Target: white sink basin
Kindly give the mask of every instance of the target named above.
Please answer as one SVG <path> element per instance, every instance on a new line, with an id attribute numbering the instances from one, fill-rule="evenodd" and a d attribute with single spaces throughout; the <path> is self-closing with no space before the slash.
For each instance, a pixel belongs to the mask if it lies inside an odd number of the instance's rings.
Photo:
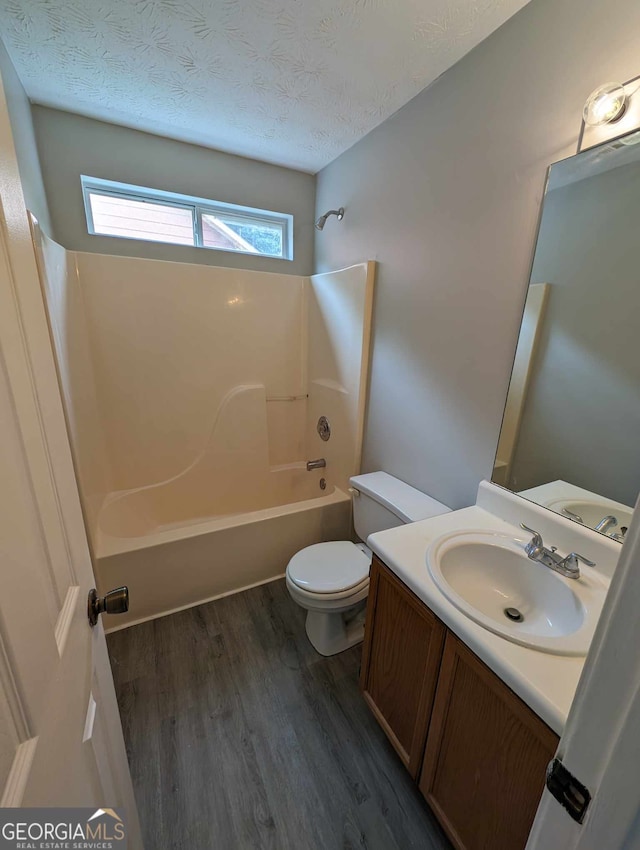
<path id="1" fill-rule="evenodd" d="M 609 529 L 608 534 L 620 532 L 621 527 L 628 527 L 631 521 L 633 509 L 619 504 L 604 501 L 600 502 L 589 500 L 571 498 L 569 499 L 557 499 L 549 502 L 546 506 L 566 516 L 565 509 L 581 517 L 584 524 L 592 529 L 608 515 L 615 516 L 619 524 Z"/>
<path id="2" fill-rule="evenodd" d="M 529 559 L 524 551 L 525 540 L 486 531 L 450 532 L 434 540 L 427 551 L 427 566 L 437 586 L 447 599 L 468 617 L 487 629 L 513 642 L 551 653 L 566 655 L 586 655 L 606 595 L 607 585 L 598 574 L 585 568 L 579 580 L 567 579 L 545 566 Z"/>

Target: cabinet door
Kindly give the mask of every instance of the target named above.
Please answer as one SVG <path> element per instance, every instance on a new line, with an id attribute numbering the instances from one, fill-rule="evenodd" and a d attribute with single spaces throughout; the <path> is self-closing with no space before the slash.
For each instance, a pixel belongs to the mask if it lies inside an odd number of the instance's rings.
<path id="1" fill-rule="evenodd" d="M 412 776 L 416 778 L 422 761 L 429 719 L 431 713 L 444 640 L 445 628 L 435 616 L 375 556 L 372 563 L 360 685 L 366 701 Z"/>
<path id="2" fill-rule="evenodd" d="M 525 847 L 530 829 L 543 789 L 547 764 L 554 755 L 559 739 L 521 700 L 460 641 L 448 631 L 420 782 L 420 789 L 458 850 L 520 850 Z"/>

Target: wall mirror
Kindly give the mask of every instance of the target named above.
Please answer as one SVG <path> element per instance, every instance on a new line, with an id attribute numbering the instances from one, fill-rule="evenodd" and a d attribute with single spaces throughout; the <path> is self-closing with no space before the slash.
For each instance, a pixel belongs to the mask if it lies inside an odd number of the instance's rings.
<path id="1" fill-rule="evenodd" d="M 528 292 L 492 478 L 493 482 L 622 542 L 640 486 L 640 131 L 579 153 L 550 167 Z"/>

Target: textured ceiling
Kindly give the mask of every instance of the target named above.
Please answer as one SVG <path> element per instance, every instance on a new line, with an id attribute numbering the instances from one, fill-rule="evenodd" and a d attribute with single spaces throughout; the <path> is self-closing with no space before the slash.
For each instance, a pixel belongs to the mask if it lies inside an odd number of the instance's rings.
<path id="1" fill-rule="evenodd" d="M 140 129 L 308 171 L 316 172 L 399 108 L 529 1 L 525 0 L 0 0 L 0 33 L 31 101 Z"/>

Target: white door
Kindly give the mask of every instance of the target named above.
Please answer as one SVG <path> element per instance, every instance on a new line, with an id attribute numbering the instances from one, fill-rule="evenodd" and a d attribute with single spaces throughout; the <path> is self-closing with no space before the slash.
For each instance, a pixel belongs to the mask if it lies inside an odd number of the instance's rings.
<path id="1" fill-rule="evenodd" d="M 617 566 L 557 752 L 565 767 L 589 790 L 592 798 L 582 824 L 574 821 L 548 791 L 544 791 L 527 845 L 527 850 L 640 850 L 640 784 L 639 779 L 640 747 L 640 619 L 638 612 L 640 597 L 640 503 L 639 499 Z"/>
<path id="2" fill-rule="evenodd" d="M 0 806 L 79 806 L 125 808 L 129 849 L 142 848 L 139 826 L 102 625 L 90 628 L 87 615 L 87 596 L 95 584 L 82 518 L 24 202 L 3 91 L 0 84 L 0 696 Z"/>

